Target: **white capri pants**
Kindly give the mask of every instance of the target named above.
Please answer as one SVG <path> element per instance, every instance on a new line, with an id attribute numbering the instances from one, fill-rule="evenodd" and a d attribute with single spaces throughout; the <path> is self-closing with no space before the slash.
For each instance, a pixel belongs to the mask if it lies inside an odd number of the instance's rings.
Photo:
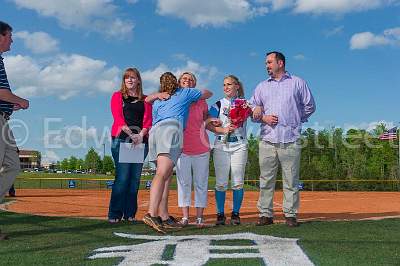
<path id="1" fill-rule="evenodd" d="M 195 203 L 194 207 L 205 208 L 207 205 L 208 185 L 209 169 L 209 163 L 210 151 L 202 154 L 196 155 L 189 155 L 182 153 L 180 157 L 177 162 L 176 169 L 177 178 L 178 196 L 178 207 L 191 207 L 191 196 L 192 180 L 194 180 Z M 193 175 L 191 174 L 193 169 Z"/>
<path id="2" fill-rule="evenodd" d="M 214 159 L 214 163 L 216 179 L 216 185 L 215 189 L 218 191 L 226 191 L 228 187 L 229 173 L 231 171 L 231 185 L 232 189 L 239 189 L 243 188 L 245 171 L 247 161 L 248 153 L 248 149 L 247 144 L 239 144 L 237 148 L 231 149 L 220 149 L 215 147 L 213 153 Z"/>

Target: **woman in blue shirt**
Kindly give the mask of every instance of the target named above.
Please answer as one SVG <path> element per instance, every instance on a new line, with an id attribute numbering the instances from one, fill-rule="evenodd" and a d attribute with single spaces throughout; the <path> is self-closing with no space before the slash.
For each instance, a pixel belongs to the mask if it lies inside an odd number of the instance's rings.
<path id="1" fill-rule="evenodd" d="M 148 212 L 144 217 L 142 221 L 160 233 L 165 233 L 162 221 L 176 220 L 168 214 L 168 206 L 169 180 L 171 177 L 173 168 L 176 164 L 182 150 L 183 131 L 185 127 L 190 105 L 200 99 L 206 99 L 212 96 L 211 92 L 207 90 L 199 90 L 191 88 L 180 89 L 176 78 L 171 72 L 166 72 L 160 78 L 160 88 L 159 92 L 145 98 L 147 102 L 153 102 L 153 126 L 150 131 L 149 142 L 149 160 L 155 162 L 157 167 L 156 173 L 153 179 L 150 191 L 150 199 Z"/>

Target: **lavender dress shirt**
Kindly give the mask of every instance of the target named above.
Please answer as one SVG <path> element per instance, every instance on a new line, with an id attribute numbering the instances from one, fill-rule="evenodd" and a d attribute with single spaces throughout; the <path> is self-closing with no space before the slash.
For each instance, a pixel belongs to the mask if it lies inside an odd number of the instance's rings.
<path id="1" fill-rule="evenodd" d="M 294 142 L 300 138 L 301 130 L 301 126 L 303 122 L 307 122 L 309 117 L 316 110 L 314 99 L 306 82 L 302 79 L 286 72 L 280 80 L 270 78 L 258 84 L 250 101 L 253 106 L 261 106 L 263 109 L 263 115 L 278 115 L 278 124 L 275 126 L 271 126 L 261 121 L 254 121 L 261 123 L 261 131 L 260 135 L 262 140 L 274 143 L 287 143 Z"/>

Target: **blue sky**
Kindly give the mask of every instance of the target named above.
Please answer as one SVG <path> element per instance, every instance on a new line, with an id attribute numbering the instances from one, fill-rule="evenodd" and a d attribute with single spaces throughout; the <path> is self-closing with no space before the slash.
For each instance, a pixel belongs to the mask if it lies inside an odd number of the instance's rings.
<path id="1" fill-rule="evenodd" d="M 106 154 L 110 154 L 109 147 L 109 131 L 112 121 L 109 106 L 109 100 L 112 92 L 118 89 L 123 70 L 127 67 L 135 66 L 141 71 L 146 94 L 156 91 L 160 74 L 166 71 L 172 71 L 178 75 L 184 71 L 192 71 L 198 76 L 198 88 L 208 88 L 215 93 L 209 104 L 222 97 L 222 83 L 224 75 L 233 74 L 239 77 L 244 84 L 246 97 L 250 97 L 256 85 L 267 77 L 264 65 L 265 53 L 272 50 L 282 51 L 287 56 L 287 71 L 306 79 L 313 93 L 317 104 L 317 111 L 304 126 L 318 129 L 335 126 L 371 129 L 382 120 L 390 127 L 399 123 L 400 75 L 400 0 L 248 0 L 85 0 L 1 0 L 0 18 L 13 26 L 14 42 L 11 51 L 4 54 L 7 72 L 13 90 L 16 94 L 29 99 L 31 106 L 29 110 L 16 112 L 13 117 L 14 134 L 22 148 L 40 150 L 45 160 L 55 160 L 71 156 L 83 157 L 89 147 L 94 146 L 101 155 L 103 150 L 102 144 L 106 142 Z M 259 127 L 249 124 L 249 131 L 256 133 Z"/>

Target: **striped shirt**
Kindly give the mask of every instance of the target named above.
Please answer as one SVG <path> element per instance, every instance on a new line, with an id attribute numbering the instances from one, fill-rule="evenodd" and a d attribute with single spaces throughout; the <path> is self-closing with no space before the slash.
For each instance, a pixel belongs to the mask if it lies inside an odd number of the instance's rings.
<path id="1" fill-rule="evenodd" d="M 307 83 L 302 79 L 286 72 L 284 76 L 279 80 L 270 78 L 260 83 L 256 88 L 253 96 L 250 100 L 251 105 L 261 106 L 263 109 L 263 115 L 278 115 L 278 124 L 275 126 L 271 126 L 265 123 L 261 123 L 261 136 L 262 140 L 274 143 L 286 143 L 295 142 L 300 136 L 302 123 L 307 122 L 307 120 L 315 110 L 315 102 Z"/>
<path id="2" fill-rule="evenodd" d="M 11 91 L 4 65 L 3 60 L 3 56 L 2 58 L 0 54 L 0 89 L 7 89 Z M 11 115 L 13 111 L 13 108 L 14 104 L 1 100 L 0 101 L 0 111 L 7 113 L 9 115 Z"/>

